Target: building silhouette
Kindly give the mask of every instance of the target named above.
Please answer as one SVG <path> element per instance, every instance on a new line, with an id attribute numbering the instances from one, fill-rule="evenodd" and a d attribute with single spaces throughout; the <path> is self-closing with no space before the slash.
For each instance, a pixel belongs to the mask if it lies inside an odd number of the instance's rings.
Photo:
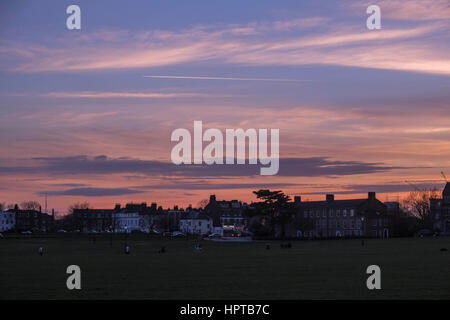
<path id="1" fill-rule="evenodd" d="M 388 238 L 392 235 L 393 215 L 389 214 L 388 207 L 382 202 L 376 198 L 375 192 L 369 192 L 367 199 L 358 199 L 336 200 L 333 194 L 327 194 L 325 201 L 312 201 L 302 202 L 300 196 L 294 197 L 294 205 L 296 212 L 296 218 L 290 229 L 290 234 L 293 235 L 293 231 L 297 232 L 294 236 L 306 238 L 358 237 Z"/>
<path id="2" fill-rule="evenodd" d="M 450 182 L 447 182 L 445 187 L 442 193 L 442 198 L 430 199 L 430 213 L 433 220 L 433 227 L 436 231 L 445 233 L 446 234 L 450 234 Z"/>

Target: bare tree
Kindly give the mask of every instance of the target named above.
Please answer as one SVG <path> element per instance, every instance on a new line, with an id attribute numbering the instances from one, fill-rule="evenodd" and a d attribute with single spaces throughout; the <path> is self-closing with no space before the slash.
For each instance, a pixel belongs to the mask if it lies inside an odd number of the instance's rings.
<path id="1" fill-rule="evenodd" d="M 79 220 L 78 222 L 74 214 L 74 210 L 79 209 L 89 209 L 89 203 L 85 202 L 79 202 L 73 204 L 68 207 L 68 214 L 64 215 L 61 219 L 61 225 L 62 225 L 64 229 L 71 230 L 75 230 L 76 228 L 80 228 L 79 224 Z"/>
<path id="2" fill-rule="evenodd" d="M 200 209 L 204 209 L 209 203 L 209 200 L 208 199 L 204 199 L 202 200 L 197 203 L 197 207 Z"/>
<path id="3" fill-rule="evenodd" d="M 75 209 L 89 209 L 89 205 L 90 206 L 88 202 L 78 202 L 69 206 L 68 210 L 68 214 L 73 214 Z"/>
<path id="4" fill-rule="evenodd" d="M 20 204 L 20 208 L 24 210 L 34 210 L 39 211 L 41 207 L 41 204 L 37 201 L 25 201 Z"/>
<path id="5" fill-rule="evenodd" d="M 431 227 L 431 220 L 430 199 L 435 199 L 439 197 L 439 192 L 435 189 L 431 189 L 429 190 L 417 190 L 410 192 L 406 198 L 402 201 L 401 206 L 403 211 L 407 213 L 411 216 L 417 217 L 422 223 L 424 227 Z"/>

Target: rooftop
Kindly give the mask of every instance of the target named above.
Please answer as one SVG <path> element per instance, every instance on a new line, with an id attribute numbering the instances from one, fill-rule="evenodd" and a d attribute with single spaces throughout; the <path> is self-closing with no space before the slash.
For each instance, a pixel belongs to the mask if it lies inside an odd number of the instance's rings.
<path id="1" fill-rule="evenodd" d="M 338 208 L 343 208 L 354 207 L 358 206 L 362 203 L 368 199 L 346 199 L 346 200 L 320 201 L 310 201 L 302 202 L 301 201 L 300 206 L 308 208 L 309 207 L 315 207 L 313 208 L 322 207 L 327 208 L 331 207 Z"/>
<path id="2" fill-rule="evenodd" d="M 450 196 L 450 182 L 447 182 L 445 187 L 443 191 L 443 195 L 446 196 Z"/>

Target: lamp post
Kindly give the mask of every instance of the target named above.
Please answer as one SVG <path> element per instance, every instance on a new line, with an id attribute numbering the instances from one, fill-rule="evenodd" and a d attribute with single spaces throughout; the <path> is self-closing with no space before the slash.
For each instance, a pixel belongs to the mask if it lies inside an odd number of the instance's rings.
<path id="1" fill-rule="evenodd" d="M 128 238 L 127 225 L 124 226 L 125 234 L 125 246 L 129 245 L 127 243 Z"/>
<path id="2" fill-rule="evenodd" d="M 364 223 L 365 217 L 361 217 L 362 230 L 363 236 L 364 238 L 365 236 L 365 225 Z"/>
<path id="3" fill-rule="evenodd" d="M 113 231 L 112 224 L 109 229 L 110 229 L 110 247 L 112 247 L 113 238 L 112 233 L 113 235 Z"/>

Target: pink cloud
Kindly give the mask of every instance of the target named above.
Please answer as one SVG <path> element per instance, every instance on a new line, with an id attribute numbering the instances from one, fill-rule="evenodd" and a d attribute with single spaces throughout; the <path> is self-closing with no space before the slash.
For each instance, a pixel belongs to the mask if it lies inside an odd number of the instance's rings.
<path id="1" fill-rule="evenodd" d="M 12 65 L 12 69 L 19 72 L 64 71 L 79 72 L 83 71 L 159 67 L 194 62 L 211 63 L 224 62 L 230 64 L 270 66 L 283 65 L 297 66 L 315 64 L 324 64 L 368 68 L 399 70 L 446 75 L 450 74 L 450 61 L 445 53 L 448 49 L 446 43 L 427 41 L 423 37 L 448 32 L 448 25 L 438 22 L 426 23 L 410 28 L 385 29 L 374 31 L 356 29 L 351 25 L 341 25 L 330 27 L 319 35 L 299 33 L 289 33 L 281 40 L 271 35 L 285 28 L 289 29 L 301 25 L 319 23 L 320 18 L 300 22 L 296 20 L 266 24 L 259 24 L 227 27 L 213 31 L 201 26 L 188 30 L 183 30 L 177 33 L 160 31 L 148 32 L 126 36 L 126 31 L 115 34 L 95 34 L 91 37 L 102 37 L 103 41 L 97 44 L 88 42 L 81 49 L 73 50 L 73 44 L 62 44 L 55 48 L 24 44 L 8 49 L 22 52 L 21 62 Z M 248 37 L 249 32 L 255 35 Z"/>
<path id="2" fill-rule="evenodd" d="M 100 92 L 84 91 L 82 92 L 53 92 L 41 95 L 46 97 L 61 98 L 92 98 L 96 99 L 111 98 L 131 98 L 154 99 L 179 98 L 202 97 L 207 97 L 212 96 L 208 94 L 196 93 L 161 93 L 153 92 L 155 93 L 137 92 Z"/>

